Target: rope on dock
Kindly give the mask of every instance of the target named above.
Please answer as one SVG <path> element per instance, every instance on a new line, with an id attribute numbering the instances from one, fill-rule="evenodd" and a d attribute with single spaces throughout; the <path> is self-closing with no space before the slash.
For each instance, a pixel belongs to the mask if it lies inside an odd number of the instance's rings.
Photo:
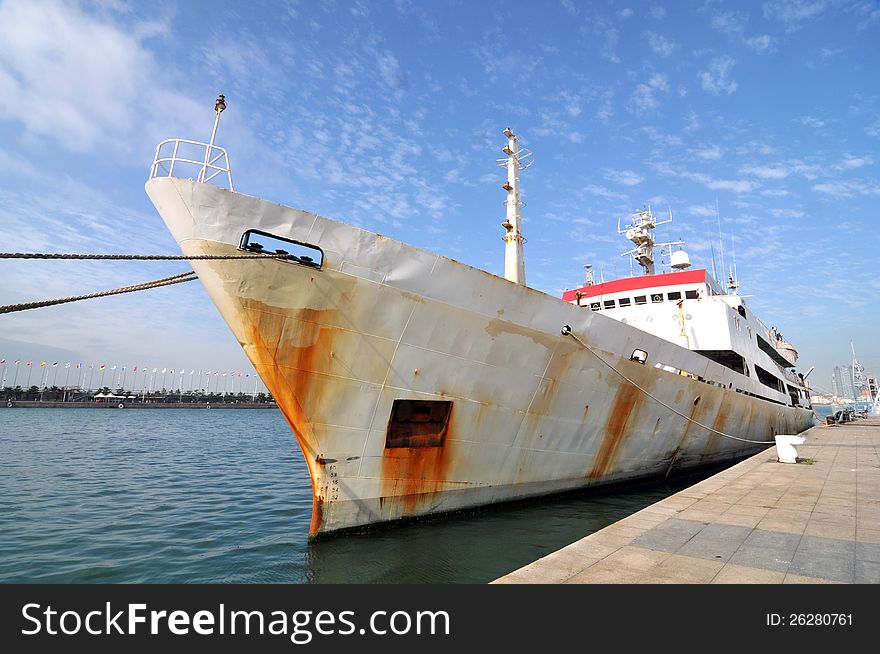
<path id="1" fill-rule="evenodd" d="M 89 299 L 150 289 L 196 280 L 197 276 L 193 270 L 183 273 L 160 279 L 129 286 L 94 293 L 62 298 L 0 306 L 0 314 L 8 313 L 49 306 Z"/>
<path id="2" fill-rule="evenodd" d="M 608 367 L 634 387 L 661 405 L 677 415 L 696 425 L 721 436 L 741 442 L 759 444 L 775 444 L 775 441 L 759 441 L 746 439 L 728 434 L 715 429 L 697 421 L 682 413 L 649 392 L 627 376 L 606 360 L 570 330 L 572 329 L 566 324 L 561 331 L 562 335 L 571 337 Z"/>

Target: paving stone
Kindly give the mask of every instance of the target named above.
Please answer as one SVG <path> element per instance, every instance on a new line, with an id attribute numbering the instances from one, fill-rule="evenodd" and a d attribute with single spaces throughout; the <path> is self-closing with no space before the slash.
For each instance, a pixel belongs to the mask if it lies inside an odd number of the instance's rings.
<path id="1" fill-rule="evenodd" d="M 855 568 L 855 579 L 854 583 L 861 584 L 880 584 L 880 562 L 862 561 L 857 560 Z"/>
<path id="2" fill-rule="evenodd" d="M 741 545 L 752 530 L 747 527 L 715 523 L 706 526 L 678 550 L 678 554 L 726 562 Z"/>
<path id="3" fill-rule="evenodd" d="M 632 545 L 644 548 L 668 552 L 675 552 L 707 525 L 701 522 L 673 518 L 644 533 L 633 541 Z"/>
<path id="4" fill-rule="evenodd" d="M 805 551 L 800 549 L 795 553 L 788 572 L 800 575 L 822 578 L 853 584 L 855 575 L 855 557 L 836 556 Z"/>

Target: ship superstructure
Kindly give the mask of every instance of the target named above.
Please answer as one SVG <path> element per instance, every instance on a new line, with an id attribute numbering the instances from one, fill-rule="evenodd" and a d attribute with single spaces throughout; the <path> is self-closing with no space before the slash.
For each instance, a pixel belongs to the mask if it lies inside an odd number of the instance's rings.
<path id="1" fill-rule="evenodd" d="M 159 146 L 145 189 L 185 254 L 273 253 L 274 257 L 192 261 L 201 282 L 282 410 L 305 457 L 313 484 L 312 535 L 578 488 L 647 477 L 744 456 L 771 445 L 775 434 L 801 432 L 814 421 L 806 389 L 785 372 L 794 364 L 736 299 L 724 296 L 704 271 L 687 271 L 620 280 L 578 289 L 561 299 L 525 286 L 518 174 L 524 155 L 510 129 L 505 131 L 509 190 L 505 229 L 507 279 L 342 222 L 233 191 L 226 152 L 212 143 L 171 140 Z M 775 389 L 761 380 L 761 368 L 774 379 Z M 186 144 L 202 151 L 181 156 Z"/>

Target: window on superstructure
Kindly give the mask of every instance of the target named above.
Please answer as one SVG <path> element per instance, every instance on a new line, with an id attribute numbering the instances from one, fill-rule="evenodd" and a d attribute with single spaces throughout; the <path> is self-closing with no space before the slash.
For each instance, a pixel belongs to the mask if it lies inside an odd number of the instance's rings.
<path id="1" fill-rule="evenodd" d="M 681 292 L 670 292 L 667 294 L 667 298 L 672 301 L 673 300 L 680 300 L 681 298 Z"/>
<path id="2" fill-rule="evenodd" d="M 791 400 L 792 406 L 800 406 L 800 400 L 798 390 L 787 384 L 786 385 L 786 389 Z"/>
<path id="3" fill-rule="evenodd" d="M 695 352 L 732 370 L 741 374 L 746 374 L 747 369 L 744 357 L 738 353 L 732 350 L 694 350 Z"/>
<path id="4" fill-rule="evenodd" d="M 601 306 L 599 302 L 593 302 L 589 304 L 592 311 L 597 311 L 601 310 Z"/>
<path id="5" fill-rule="evenodd" d="M 652 303 L 656 303 L 663 302 L 663 295 L 661 294 L 653 294 L 651 297 L 651 301 Z"/>
<path id="6" fill-rule="evenodd" d="M 632 354 L 630 360 L 637 362 L 643 365 L 647 362 L 648 354 L 646 351 L 639 349 L 635 349 Z"/>
<path id="7" fill-rule="evenodd" d="M 610 309 L 615 308 L 616 302 L 615 300 L 608 300 L 604 301 L 604 308 L 606 309 Z"/>
<path id="8" fill-rule="evenodd" d="M 784 385 L 781 379 L 759 366 L 755 365 L 755 370 L 759 381 L 766 386 L 781 393 L 785 393 Z"/>
<path id="9" fill-rule="evenodd" d="M 636 305 L 645 305 L 647 302 L 646 296 L 642 295 L 643 296 L 635 296 L 634 299 Z"/>
<path id="10" fill-rule="evenodd" d="M 697 290 L 688 290 L 686 291 L 685 292 L 685 298 L 688 299 L 699 299 L 699 295 Z"/>
<path id="11" fill-rule="evenodd" d="M 623 298 L 619 299 L 619 306 L 622 307 L 627 307 L 631 305 L 631 299 L 629 298 Z"/>
<path id="12" fill-rule="evenodd" d="M 741 305 L 737 308 L 737 312 L 744 318 L 746 318 L 746 312 L 745 308 Z"/>

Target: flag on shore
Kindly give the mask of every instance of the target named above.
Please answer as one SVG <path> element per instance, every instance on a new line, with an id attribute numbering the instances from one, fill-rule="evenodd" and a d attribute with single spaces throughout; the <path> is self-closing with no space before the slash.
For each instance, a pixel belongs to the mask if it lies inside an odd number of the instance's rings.
<path id="1" fill-rule="evenodd" d="M 71 367 L 71 363 L 69 361 L 67 364 L 66 362 L 65 368 L 68 369 Z"/>
<path id="2" fill-rule="evenodd" d="M 43 361 L 40 363 L 40 367 L 45 367 L 47 364 L 47 362 L 45 361 Z"/>
<path id="3" fill-rule="evenodd" d="M 59 361 L 58 363 L 57 361 L 52 364 L 52 367 L 57 367 L 59 365 Z"/>
<path id="4" fill-rule="evenodd" d="M 33 362 L 34 361 L 31 360 L 27 361 L 26 366 L 32 366 Z"/>
<path id="5" fill-rule="evenodd" d="M 99 370 L 104 371 L 106 369 L 106 365 L 105 364 L 101 364 L 99 367 Z"/>

